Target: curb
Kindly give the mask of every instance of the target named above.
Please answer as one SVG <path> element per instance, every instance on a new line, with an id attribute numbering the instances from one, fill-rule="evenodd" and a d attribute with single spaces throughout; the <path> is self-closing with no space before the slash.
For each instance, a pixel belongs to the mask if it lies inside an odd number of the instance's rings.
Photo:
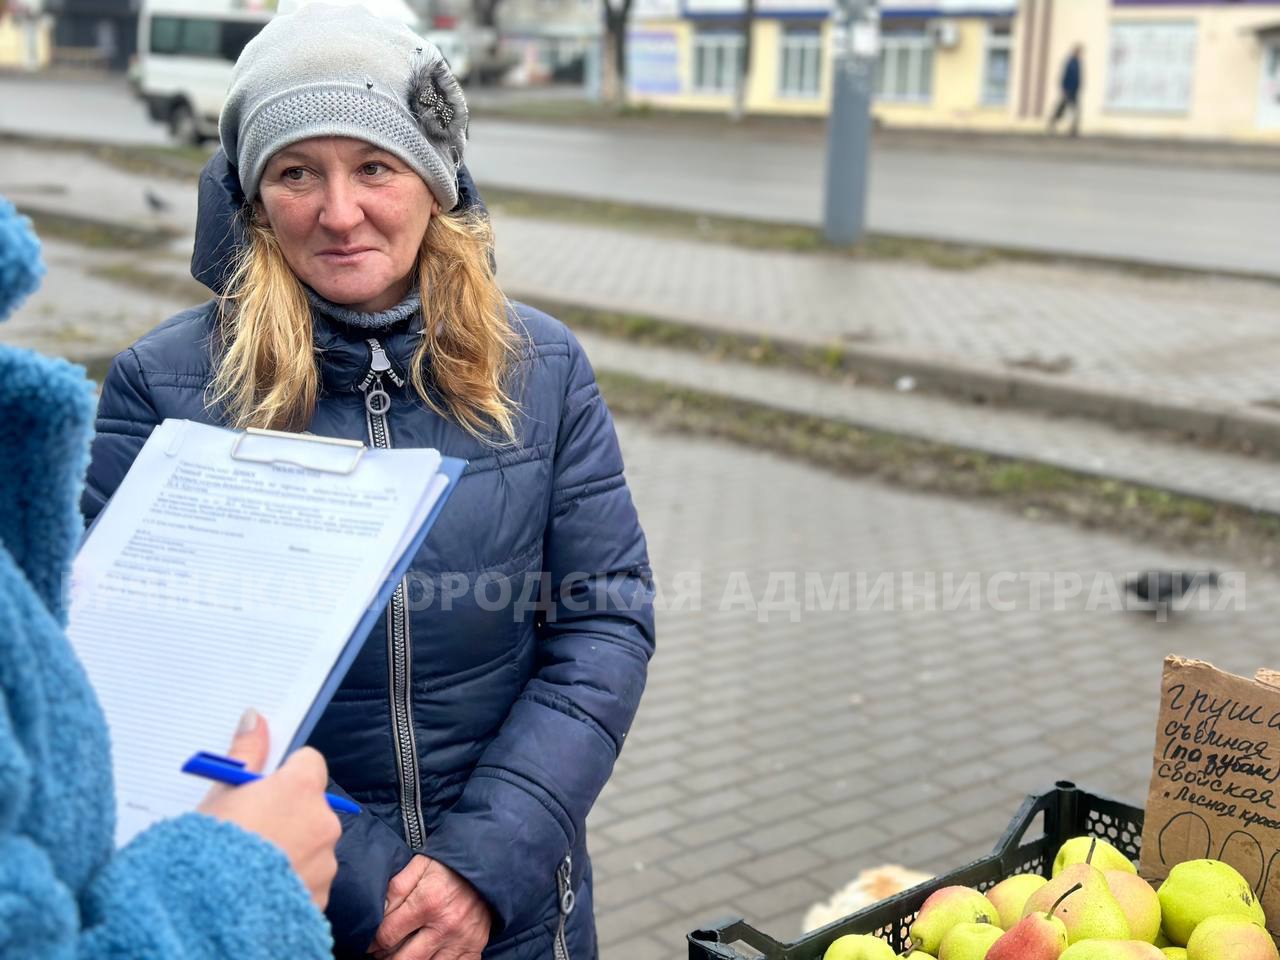
<path id="1" fill-rule="evenodd" d="M 876 384 L 891 385 L 904 376 L 915 380 L 913 389 L 978 402 L 1090 419 L 1121 428 L 1152 428 L 1196 441 L 1280 457 L 1280 413 L 1256 412 L 1210 402 L 1192 405 L 1173 397 L 1120 391 L 1098 386 L 1063 382 L 1048 374 L 1019 370 L 999 370 L 946 357 L 865 344 L 840 342 L 825 344 L 768 337 L 752 332 L 726 330 L 686 320 L 648 317 L 656 325 L 705 339 L 709 345 L 730 340 L 745 348 L 771 352 L 797 371 L 816 377 L 814 358 L 821 355 L 826 370 L 835 373 L 849 373 Z M 514 300 L 527 296 L 532 305 L 544 304 L 553 315 L 558 305 L 617 312 L 617 305 L 561 301 L 528 292 L 510 292 Z M 609 336 L 609 330 L 595 330 Z"/>

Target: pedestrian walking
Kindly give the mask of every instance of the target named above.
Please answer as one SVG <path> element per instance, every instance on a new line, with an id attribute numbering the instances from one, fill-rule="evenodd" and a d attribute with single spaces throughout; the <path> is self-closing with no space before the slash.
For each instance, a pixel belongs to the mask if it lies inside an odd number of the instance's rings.
<path id="1" fill-rule="evenodd" d="M 1063 69 L 1060 82 L 1060 99 L 1048 123 L 1049 133 L 1055 132 L 1058 124 L 1069 109 L 1072 114 L 1070 132 L 1071 136 L 1078 136 L 1080 124 L 1080 107 L 1079 100 L 1083 79 L 1083 45 L 1077 44 L 1072 49 Z"/>
<path id="2" fill-rule="evenodd" d="M 115 359 L 103 385 L 84 510 L 91 519 L 117 488 L 151 430 L 166 417 L 236 427 L 271 427 L 363 441 L 373 447 L 427 447 L 470 461 L 466 472 L 316 728 L 310 742 L 325 754 L 334 783 L 362 804 L 362 814 L 346 815 L 328 912 L 339 956 L 474 960 L 594 960 L 597 954 L 585 819 L 611 772 L 639 703 L 654 642 L 652 575 L 611 418 L 582 347 L 558 320 L 505 298 L 494 275 L 490 221 L 460 181 L 469 120 L 466 99 L 438 49 L 406 27 L 356 7 L 314 3 L 273 19 L 240 55 L 220 122 L 222 153 L 202 179 L 193 273 L 221 295 L 169 320 Z"/>

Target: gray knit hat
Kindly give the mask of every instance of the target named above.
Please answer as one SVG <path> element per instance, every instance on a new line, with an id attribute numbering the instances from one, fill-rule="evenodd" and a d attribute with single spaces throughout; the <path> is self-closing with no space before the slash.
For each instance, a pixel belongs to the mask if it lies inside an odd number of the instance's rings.
<path id="1" fill-rule="evenodd" d="M 403 24 L 376 16 L 361 6 L 311 3 L 292 13 L 276 16 L 244 49 L 235 66 L 220 122 L 220 139 L 227 156 L 234 159 L 246 199 L 255 200 L 264 169 L 272 156 L 287 146 L 312 137 L 341 136 L 364 140 L 397 156 L 419 174 L 444 210 L 452 210 L 458 202 L 457 174 L 467 139 L 468 111 L 462 92 L 438 48 Z"/>

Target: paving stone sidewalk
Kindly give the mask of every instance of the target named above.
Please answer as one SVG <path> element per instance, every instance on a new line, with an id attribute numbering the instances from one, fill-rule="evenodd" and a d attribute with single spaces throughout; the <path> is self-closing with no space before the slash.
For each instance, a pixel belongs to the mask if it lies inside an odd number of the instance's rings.
<path id="1" fill-rule="evenodd" d="M 1060 777 L 1141 805 L 1149 778 L 1162 657 L 1170 653 L 1202 657 L 1241 674 L 1273 662 L 1278 580 L 1268 572 L 1242 570 L 1244 609 L 1194 611 L 1165 623 L 1114 608 L 1105 587 L 1137 568 L 1220 565 L 1220 558 L 1167 554 L 1124 539 L 1010 516 L 996 509 L 892 490 L 722 443 L 665 435 L 625 419 L 620 427 L 627 468 L 667 607 L 660 614 L 658 651 L 638 719 L 615 774 L 589 819 L 603 960 L 674 960 L 685 955 L 684 935 L 723 914 L 744 915 L 775 937 L 795 937 L 806 908 L 845 884 L 863 868 L 887 862 L 940 872 L 987 853 L 1026 792 L 1046 789 Z M 850 578 L 848 609 L 764 608 L 770 582 L 807 576 L 832 584 L 843 574 Z M 1042 575 L 1057 581 L 1081 575 L 1085 592 L 1055 605 L 1047 585 L 1038 605 L 1029 582 Z M 946 576 L 981 581 L 981 601 L 944 610 Z M 701 584 L 700 602 L 673 609 L 681 577 Z M 989 590 L 1001 571 L 1021 578 L 990 603 Z M 869 585 L 883 575 L 898 586 L 893 599 L 873 595 Z"/>
<path id="2" fill-rule="evenodd" d="M 1256 458 L 1167 439 L 1137 430 L 1121 430 L 1095 421 L 958 402 L 948 398 L 860 385 L 773 368 L 723 360 L 678 349 L 645 346 L 589 333 L 579 335 L 596 369 L 658 379 L 676 386 L 894 434 L 910 436 L 1012 458 L 1032 461 L 1257 510 L 1280 513 L 1280 465 L 1271 459 Z"/>
<path id="3" fill-rule="evenodd" d="M 658 651 L 639 716 L 617 770 L 589 820 L 603 960 L 678 960 L 687 932 L 726 913 L 742 914 L 780 938 L 798 935 L 803 912 L 871 865 L 890 862 L 941 872 L 987 852 L 1025 793 L 1067 776 L 1093 789 L 1140 803 L 1148 777 L 1161 660 L 1169 652 L 1204 658 L 1239 673 L 1273 665 L 1279 579 L 1262 569 L 1233 570 L 1222 557 L 1170 554 L 1123 538 L 1015 517 L 1000 509 L 890 489 L 719 442 L 665 435 L 626 419 L 619 424 L 627 467 L 662 592 Z M 0 330 L 5 341 L 92 352 L 171 312 L 169 303 L 115 284 L 86 285 L 80 248 L 50 244 L 50 275 L 38 296 Z M 611 349 L 655 376 L 698 378 L 708 389 L 745 389 L 786 402 L 837 403 L 821 392 L 837 385 L 767 379 L 769 373 L 585 338 L 597 364 L 612 367 Z M 1118 585 L 1126 575 L 1148 568 L 1216 568 L 1233 574 L 1230 605 L 1187 613 L 1164 623 L 1120 608 Z M 945 413 L 869 394 L 851 390 L 846 415 L 866 412 L 946 426 Z M 508 223 L 500 223 L 502 275 L 517 275 L 525 258 Z M 621 267 L 622 294 L 643 300 L 664 288 L 632 281 Z M 103 217 L 142 196 L 118 192 L 100 201 Z M 180 273 L 181 258 L 121 256 Z M 832 603 L 804 602 L 807 583 L 834 591 Z"/>
<path id="4" fill-rule="evenodd" d="M 711 327 L 809 343 L 898 348 L 917 357 L 979 366 L 997 374 L 1060 367 L 1059 381 L 1191 406 L 1227 407 L 1265 414 L 1280 400 L 1280 287 L 1265 283 L 1206 277 L 1149 278 L 1081 266 L 1001 262 L 973 270 L 941 270 L 910 261 L 854 260 L 837 256 L 753 250 L 596 226 L 505 217 L 495 216 L 501 281 L 510 292 L 699 323 Z"/>

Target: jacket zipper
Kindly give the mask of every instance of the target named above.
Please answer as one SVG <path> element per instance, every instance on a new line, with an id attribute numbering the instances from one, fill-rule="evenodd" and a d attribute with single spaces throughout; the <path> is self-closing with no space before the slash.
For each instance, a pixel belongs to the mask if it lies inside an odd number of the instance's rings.
<path id="1" fill-rule="evenodd" d="M 406 611 L 407 577 L 396 587 L 391 600 L 388 617 L 387 640 L 392 729 L 399 784 L 399 803 L 406 840 L 411 849 L 419 852 L 425 844 L 418 759 L 411 704 L 411 631 Z M 370 368 L 358 387 L 364 395 L 369 442 L 374 448 L 389 449 L 392 445 L 388 416 L 392 400 L 384 386 L 384 377 L 398 387 L 404 386 L 404 380 L 393 368 L 381 343 L 374 337 L 367 340 L 371 352 Z"/>
<path id="2" fill-rule="evenodd" d="M 556 869 L 556 878 L 559 915 L 558 924 L 553 945 L 553 960 L 571 960 L 567 945 L 566 932 L 567 919 L 574 909 L 575 898 L 572 886 L 572 865 L 571 852 L 568 852 Z"/>

